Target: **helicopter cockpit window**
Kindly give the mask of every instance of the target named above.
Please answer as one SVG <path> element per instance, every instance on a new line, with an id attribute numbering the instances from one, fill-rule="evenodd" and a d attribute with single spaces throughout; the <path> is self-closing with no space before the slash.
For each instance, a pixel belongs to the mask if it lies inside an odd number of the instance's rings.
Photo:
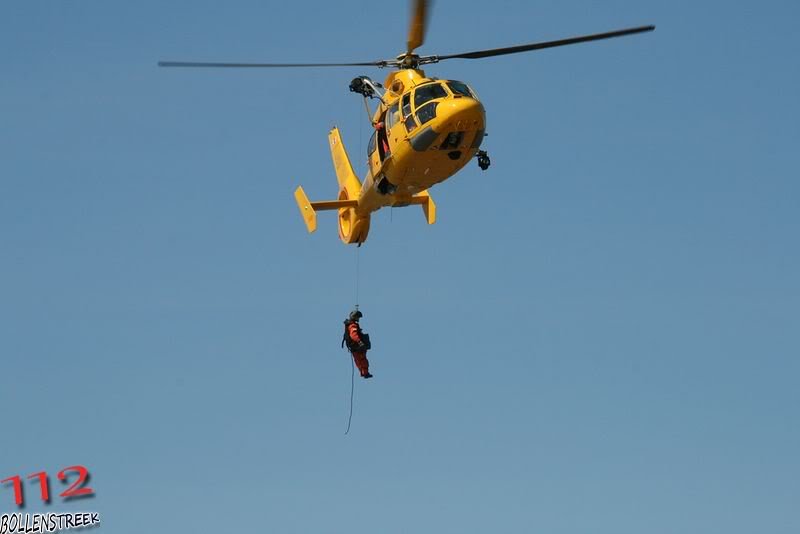
<path id="1" fill-rule="evenodd" d="M 402 98 L 402 113 L 403 117 L 404 117 L 408 116 L 411 112 L 410 95 L 410 93 L 406 93 Z"/>
<path id="2" fill-rule="evenodd" d="M 372 155 L 372 154 L 375 150 L 376 146 L 376 141 L 377 133 L 378 132 L 374 131 L 368 142 L 367 153 L 368 157 Z"/>
<path id="3" fill-rule="evenodd" d="M 425 103 L 435 99 L 443 98 L 447 96 L 445 89 L 438 83 L 431 83 L 416 88 L 414 96 L 414 102 L 415 108 L 419 108 Z"/>
<path id="4" fill-rule="evenodd" d="M 410 132 L 415 129 L 417 125 L 413 115 L 409 115 L 405 120 L 405 125 L 407 132 Z"/>
<path id="5" fill-rule="evenodd" d="M 422 125 L 428 122 L 436 117 L 436 108 L 439 102 L 431 102 L 418 109 L 416 113 L 420 124 Z"/>
<path id="6" fill-rule="evenodd" d="M 476 98 L 472 92 L 468 86 L 464 83 L 459 81 L 452 80 L 447 82 L 448 86 L 455 96 L 464 96 L 472 98 Z"/>
<path id="7" fill-rule="evenodd" d="M 388 132 L 392 127 L 398 122 L 399 118 L 399 106 L 396 102 L 388 111 L 386 115 L 386 128 Z"/>

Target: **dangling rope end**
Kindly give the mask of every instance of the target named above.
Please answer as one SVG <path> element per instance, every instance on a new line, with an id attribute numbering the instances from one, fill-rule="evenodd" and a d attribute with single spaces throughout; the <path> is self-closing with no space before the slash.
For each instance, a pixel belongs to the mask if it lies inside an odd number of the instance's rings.
<path id="1" fill-rule="evenodd" d="M 352 369 L 351 374 L 351 382 L 350 405 L 350 409 L 348 421 L 346 430 L 344 434 L 348 435 L 350 429 L 353 411 L 354 384 L 354 377 L 355 367 L 354 360 L 351 358 Z"/>

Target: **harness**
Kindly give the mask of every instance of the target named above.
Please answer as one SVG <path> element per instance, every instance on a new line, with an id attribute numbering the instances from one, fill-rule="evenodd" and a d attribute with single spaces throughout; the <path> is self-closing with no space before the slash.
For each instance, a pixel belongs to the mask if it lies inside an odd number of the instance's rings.
<path id="1" fill-rule="evenodd" d="M 363 333 L 357 322 L 346 320 L 344 323 L 344 332 L 341 345 L 343 349 L 345 345 L 350 352 L 372 349 L 368 334 Z M 362 340 L 363 346 L 362 346 L 351 338 L 349 334 L 349 329 L 350 325 L 355 323 L 356 325 L 358 335 Z"/>

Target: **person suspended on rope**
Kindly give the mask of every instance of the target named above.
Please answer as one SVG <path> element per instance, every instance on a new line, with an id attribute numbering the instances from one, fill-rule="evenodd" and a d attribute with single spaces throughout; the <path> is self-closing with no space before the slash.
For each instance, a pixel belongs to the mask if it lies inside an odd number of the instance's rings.
<path id="1" fill-rule="evenodd" d="M 367 358 L 367 352 L 371 347 L 369 336 L 361 330 L 359 323 L 360 318 L 364 316 L 360 310 L 354 310 L 344 322 L 344 333 L 342 343 L 342 347 L 346 347 L 351 353 L 354 360 L 355 364 L 363 378 L 367 379 L 373 376 L 369 371 L 369 362 Z"/>

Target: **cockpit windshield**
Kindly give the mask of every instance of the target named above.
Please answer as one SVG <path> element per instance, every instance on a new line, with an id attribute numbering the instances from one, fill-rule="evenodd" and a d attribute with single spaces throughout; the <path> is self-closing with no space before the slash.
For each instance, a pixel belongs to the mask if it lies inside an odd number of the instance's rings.
<path id="1" fill-rule="evenodd" d="M 464 96 L 472 98 L 476 98 L 474 94 L 466 84 L 459 81 L 451 80 L 446 83 L 455 96 Z"/>
<path id="2" fill-rule="evenodd" d="M 440 83 L 431 83 L 417 87 L 414 94 L 414 103 L 416 110 L 426 103 L 432 100 L 446 97 L 447 93 Z"/>

